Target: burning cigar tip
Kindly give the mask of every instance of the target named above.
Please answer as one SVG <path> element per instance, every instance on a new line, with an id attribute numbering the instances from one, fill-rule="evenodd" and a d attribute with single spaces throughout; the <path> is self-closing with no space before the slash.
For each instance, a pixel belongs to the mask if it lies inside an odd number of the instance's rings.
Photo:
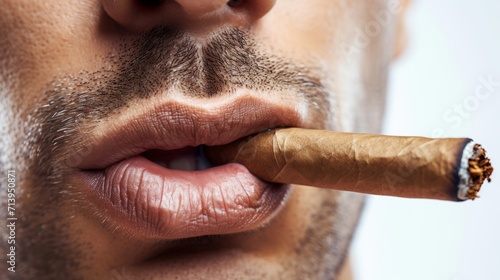
<path id="1" fill-rule="evenodd" d="M 466 194 L 466 198 L 474 200 L 474 199 L 479 197 L 478 194 L 485 180 L 486 181 L 491 182 L 491 176 L 493 172 L 493 168 L 491 164 L 490 160 L 486 155 L 486 150 L 482 148 L 480 144 L 475 144 L 473 148 L 472 155 L 468 160 L 468 171 L 469 175 L 468 184 L 468 188 Z"/>
<path id="2" fill-rule="evenodd" d="M 409 137 L 335 132 L 330 131 L 294 128 L 282 128 L 257 134 L 223 146 L 207 147 L 206 154 L 209 160 L 216 164 L 235 162 L 244 165 L 251 173 L 265 181 L 310 186 L 379 195 L 383 195 L 412 198 L 422 198 L 459 201 L 477 198 L 482 185 L 486 181 L 490 182 L 493 168 L 485 150 L 478 144 L 469 139 L 459 138 L 450 138 L 434 139 L 419 137 Z"/>

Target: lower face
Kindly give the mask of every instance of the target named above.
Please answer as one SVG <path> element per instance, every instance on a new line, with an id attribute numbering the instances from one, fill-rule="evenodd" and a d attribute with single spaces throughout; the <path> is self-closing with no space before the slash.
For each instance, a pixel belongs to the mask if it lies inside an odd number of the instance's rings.
<path id="1" fill-rule="evenodd" d="M 215 64 L 199 53 L 201 45 L 194 40 L 196 36 L 163 27 L 141 34 L 128 33 L 107 17 L 98 1 L 8 1 L 0 13 L 0 45 L 5 46 L 0 55 L 0 133 L 0 169 L 4 175 L 10 170 L 17 171 L 16 214 L 19 220 L 16 235 L 17 272 L 13 277 L 60 279 L 333 279 L 341 268 L 363 204 L 363 197 L 356 194 L 298 186 L 268 184 L 254 177 L 242 166 L 226 165 L 199 171 L 174 170 L 173 164 L 179 161 L 182 169 L 200 168 L 196 146 L 223 144 L 268 128 L 290 126 L 376 133 L 380 126 L 388 67 L 392 53 L 394 5 L 381 1 L 278 1 L 274 9 L 249 30 L 223 28 L 213 31 L 220 36 L 205 41 L 203 46 L 220 62 Z M 171 57 L 195 57 L 192 61 L 175 65 Z M 5 208 L 6 185 L 2 182 L 1 207 Z M 200 60 L 213 71 L 196 71 Z M 242 49 L 234 48 L 235 37 L 246 42 Z M 224 55 L 245 60 L 247 65 L 225 59 Z M 0 268 L 6 272 L 6 256 L 2 253 Z M 249 63 L 255 67 L 260 71 L 245 70 Z M 217 74 L 214 79 L 206 79 L 208 74 Z M 380 20 L 380 14 L 388 15 L 387 20 Z M 6 240 L 10 234 L 4 230 L 2 234 Z M 228 45 L 221 49 L 216 43 Z"/>

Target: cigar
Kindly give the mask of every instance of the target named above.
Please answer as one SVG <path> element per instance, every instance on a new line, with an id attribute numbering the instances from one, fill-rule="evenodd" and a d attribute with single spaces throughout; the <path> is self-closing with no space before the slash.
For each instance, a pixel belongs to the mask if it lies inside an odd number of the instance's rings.
<path id="1" fill-rule="evenodd" d="M 216 165 L 232 162 L 242 164 L 253 174 L 263 180 L 276 183 L 286 183 L 370 194 L 412 198 L 421 198 L 460 201 L 477 198 L 479 190 L 486 179 L 489 183 L 493 169 L 485 150 L 478 144 L 467 138 L 450 138 L 434 139 L 419 137 L 407 137 L 335 132 L 323 130 L 284 128 L 267 131 L 222 146 L 206 147 L 206 157 Z"/>

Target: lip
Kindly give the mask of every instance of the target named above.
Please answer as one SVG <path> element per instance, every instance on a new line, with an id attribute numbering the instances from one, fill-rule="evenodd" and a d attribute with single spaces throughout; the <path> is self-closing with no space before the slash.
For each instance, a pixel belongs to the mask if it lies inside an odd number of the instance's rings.
<path id="1" fill-rule="evenodd" d="M 86 193 L 101 212 L 109 218 L 112 223 L 136 236 L 163 239 L 177 239 L 208 235 L 230 234 L 258 228 L 271 219 L 284 204 L 290 191 L 290 186 L 265 182 L 254 176 L 241 164 L 231 163 L 202 170 L 185 171 L 169 169 L 150 160 L 142 153 L 153 150 L 176 150 L 203 145 L 224 145 L 243 137 L 275 127 L 305 126 L 295 104 L 283 105 L 283 101 L 259 98 L 246 95 L 235 95 L 230 98 L 213 98 L 208 101 L 175 99 L 155 100 L 125 113 L 118 114 L 97 125 L 85 134 L 88 145 L 84 154 L 80 153 L 81 161 L 77 167 L 80 181 L 85 187 Z"/>

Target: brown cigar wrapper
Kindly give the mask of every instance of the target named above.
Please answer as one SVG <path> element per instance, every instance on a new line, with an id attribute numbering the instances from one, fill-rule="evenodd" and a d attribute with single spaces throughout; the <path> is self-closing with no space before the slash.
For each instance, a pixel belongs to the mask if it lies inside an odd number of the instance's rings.
<path id="1" fill-rule="evenodd" d="M 405 137 L 333 132 L 329 131 L 292 128 L 285 128 L 262 133 L 223 146 L 207 147 L 206 152 L 208 158 L 215 164 L 237 162 L 247 167 L 251 173 L 266 181 L 278 183 L 287 183 L 371 194 L 415 198 L 425 198 L 458 201 L 457 195 L 459 179 L 458 173 L 464 148 L 472 140 L 463 138 L 454 138 L 432 139 L 420 137 Z M 483 149 L 476 145 L 474 156 L 469 159 L 469 188 L 467 198 L 475 199 L 484 179 L 488 181 L 493 169 Z"/>

